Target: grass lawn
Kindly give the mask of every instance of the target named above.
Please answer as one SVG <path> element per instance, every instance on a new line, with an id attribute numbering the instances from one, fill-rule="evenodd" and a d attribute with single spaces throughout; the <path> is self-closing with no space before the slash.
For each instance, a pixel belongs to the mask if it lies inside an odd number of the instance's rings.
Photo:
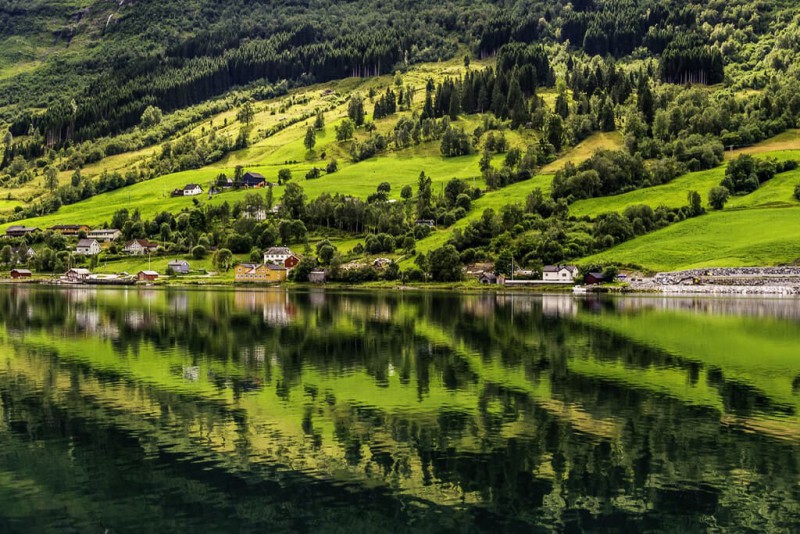
<path id="1" fill-rule="evenodd" d="M 646 204 L 654 208 L 662 205 L 672 208 L 688 205 L 687 196 L 689 191 L 693 190 L 698 191 L 705 202 L 709 190 L 720 183 L 724 177 L 724 167 L 719 167 L 714 169 L 686 174 L 664 185 L 641 189 L 618 195 L 577 201 L 570 206 L 570 213 L 578 217 L 587 216 L 594 217 L 603 213 L 615 211 L 621 212 L 631 205 Z"/>
<path id="2" fill-rule="evenodd" d="M 726 165 L 712 169 L 686 174 L 664 185 L 641 189 L 624 194 L 577 201 L 570 206 L 570 213 L 578 217 L 587 216 L 593 217 L 606 212 L 621 212 L 631 205 L 645 204 L 655 208 L 662 205 L 671 208 L 675 208 L 687 205 L 687 195 L 689 191 L 697 191 L 706 203 L 709 190 L 718 185 L 724 179 Z M 792 198 L 794 186 L 800 182 L 800 169 L 777 175 L 758 190 L 750 195 L 732 198 L 729 207 L 755 207 L 771 205 L 776 206 L 780 205 L 787 206 L 797 204 Z M 780 160 L 795 159 L 800 161 L 800 150 L 757 152 L 759 158 L 771 157 Z"/>
<path id="3" fill-rule="evenodd" d="M 730 210 L 715 212 L 679 223 L 644 236 L 639 237 L 603 252 L 583 259 L 581 263 L 600 262 L 614 262 L 638 266 L 655 271 L 668 271 L 702 267 L 766 266 L 790 263 L 800 260 L 800 207 L 768 209 Z"/>
<path id="4" fill-rule="evenodd" d="M 570 150 L 562 157 L 544 167 L 541 171 L 542 174 L 554 174 L 561 169 L 568 163 L 579 164 L 593 155 L 599 149 L 618 150 L 622 148 L 623 144 L 623 140 L 622 135 L 618 132 L 598 132 L 593 134 Z"/>

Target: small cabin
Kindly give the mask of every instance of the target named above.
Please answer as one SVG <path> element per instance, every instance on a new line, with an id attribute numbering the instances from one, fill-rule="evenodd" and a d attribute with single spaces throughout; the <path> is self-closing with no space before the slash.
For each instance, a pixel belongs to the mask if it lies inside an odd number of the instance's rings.
<path id="1" fill-rule="evenodd" d="M 159 278 L 159 274 L 157 272 L 149 270 L 142 270 L 137 275 L 137 279 L 140 281 L 144 281 L 151 282 L 156 280 Z"/>
<path id="2" fill-rule="evenodd" d="M 605 279 L 602 273 L 592 272 L 586 275 L 583 282 L 587 285 L 596 285 L 604 283 Z"/>
<path id="3" fill-rule="evenodd" d="M 490 272 L 483 272 L 478 278 L 479 283 L 488 285 L 493 284 L 498 284 L 498 277 L 494 274 Z"/>
<path id="4" fill-rule="evenodd" d="M 10 274 L 11 278 L 16 280 L 17 279 L 31 278 L 33 273 L 29 270 L 23 269 L 13 269 Z"/>

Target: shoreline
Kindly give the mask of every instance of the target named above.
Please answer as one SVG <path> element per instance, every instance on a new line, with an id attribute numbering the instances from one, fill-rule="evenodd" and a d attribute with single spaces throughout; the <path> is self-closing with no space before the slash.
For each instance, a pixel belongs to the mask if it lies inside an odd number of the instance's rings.
<path id="1" fill-rule="evenodd" d="M 587 292 L 583 294 L 576 294 L 571 290 L 576 286 L 558 287 L 543 285 L 515 286 L 473 284 L 468 282 L 437 283 L 435 282 L 409 285 L 380 283 L 353 284 L 335 283 L 316 284 L 312 283 L 243 284 L 230 281 L 181 281 L 175 282 L 167 281 L 145 284 L 55 284 L 48 279 L 35 278 L 23 280 L 0 279 L 0 286 L 22 287 L 29 286 L 63 289 L 84 288 L 130 288 L 152 290 L 179 289 L 208 290 L 254 290 L 323 289 L 370 292 L 376 291 L 425 292 L 455 291 L 459 293 L 534 294 L 573 295 L 579 297 L 604 294 L 609 295 L 712 296 L 731 296 L 800 297 L 800 285 L 735 285 L 705 284 L 693 285 L 638 283 L 630 285 L 603 285 L 586 287 Z"/>

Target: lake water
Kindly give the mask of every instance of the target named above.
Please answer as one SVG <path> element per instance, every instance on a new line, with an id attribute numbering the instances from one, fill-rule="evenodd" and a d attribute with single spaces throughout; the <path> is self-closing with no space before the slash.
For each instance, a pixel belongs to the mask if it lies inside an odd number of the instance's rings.
<path id="1" fill-rule="evenodd" d="M 325 292 L 49 289 L 5 286 L 0 295 L 0 532 L 282 532 L 721 531 L 796 531 L 800 522 L 800 300 L 633 297 L 610 299 L 531 295 Z"/>

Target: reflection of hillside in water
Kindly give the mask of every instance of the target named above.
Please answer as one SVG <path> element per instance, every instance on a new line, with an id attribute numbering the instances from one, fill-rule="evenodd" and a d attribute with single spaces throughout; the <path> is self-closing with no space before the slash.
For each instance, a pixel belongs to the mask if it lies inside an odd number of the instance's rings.
<path id="1" fill-rule="evenodd" d="M 245 291 L 212 293 L 105 290 L 73 297 L 33 289 L 0 295 L 0 318 L 6 326 L 9 367 L 43 389 L 45 374 L 55 377 L 47 386 L 68 417 L 86 417 L 76 399 L 97 399 L 108 423 L 133 434 L 144 435 L 188 458 L 213 460 L 230 472 L 256 472 L 259 465 L 356 488 L 384 487 L 396 494 L 450 506 L 485 508 L 505 519 L 555 527 L 612 516 L 630 527 L 680 519 L 669 503 L 693 501 L 700 515 L 724 510 L 723 519 L 733 526 L 751 514 L 759 524 L 779 525 L 791 517 L 798 451 L 779 434 L 798 428 L 795 407 L 771 398 L 772 391 L 726 379 L 726 368 L 710 367 L 627 339 L 623 335 L 577 320 L 585 316 L 615 316 L 617 310 L 659 312 L 661 299 L 599 301 L 558 296 L 337 294 L 320 292 Z M 88 346 L 84 335 L 101 327 L 119 332 L 113 341 L 97 336 Z M 685 310 L 671 300 L 666 310 Z"/>

